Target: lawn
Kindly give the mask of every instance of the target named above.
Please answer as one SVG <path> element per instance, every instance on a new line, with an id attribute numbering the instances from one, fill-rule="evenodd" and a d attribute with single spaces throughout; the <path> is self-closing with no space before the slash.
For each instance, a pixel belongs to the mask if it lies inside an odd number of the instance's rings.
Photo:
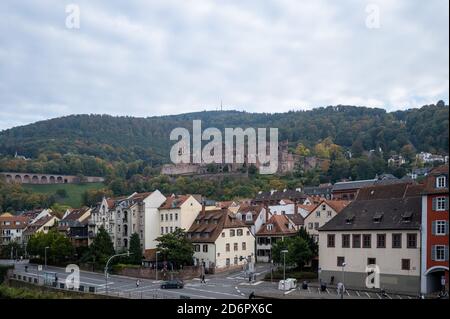
<path id="1" fill-rule="evenodd" d="M 82 197 L 83 193 L 87 190 L 104 188 L 106 186 L 102 183 L 87 183 L 83 184 L 49 184 L 41 185 L 23 184 L 22 186 L 26 189 L 28 189 L 36 193 L 55 194 L 57 190 L 62 189 L 66 190 L 67 194 L 67 197 L 60 199 L 58 199 L 58 203 L 65 205 L 68 205 L 74 208 L 79 208 L 82 204 Z"/>

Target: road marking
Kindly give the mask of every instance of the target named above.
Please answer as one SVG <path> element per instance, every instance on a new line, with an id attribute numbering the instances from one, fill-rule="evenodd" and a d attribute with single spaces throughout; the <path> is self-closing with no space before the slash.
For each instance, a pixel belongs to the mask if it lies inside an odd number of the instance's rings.
<path id="1" fill-rule="evenodd" d="M 368 298 L 372 298 L 371 297 L 368 292 L 365 292 L 365 294 L 366 294 Z"/>
<path id="2" fill-rule="evenodd" d="M 412 299 L 409 295 L 408 298 L 408 299 Z"/>
<path id="3" fill-rule="evenodd" d="M 321 294 L 320 288 L 316 288 L 318 289 L 318 294 Z"/>
<path id="4" fill-rule="evenodd" d="M 355 290 L 357 291 L 355 291 L 358 296 L 360 297 L 360 295 L 359 291 Z"/>
<path id="5" fill-rule="evenodd" d="M 290 290 L 284 293 L 284 295 L 287 295 L 293 292 L 294 290 L 295 292 L 295 289 L 291 289 L 293 290 Z"/>
<path id="6" fill-rule="evenodd" d="M 328 288 L 326 288 L 327 293 L 330 294 L 330 290 L 329 292 Z"/>
<path id="7" fill-rule="evenodd" d="M 385 295 L 390 299 L 394 299 L 388 294 Z"/>
<path id="8" fill-rule="evenodd" d="M 383 299 L 382 298 L 377 292 L 376 294 L 379 299 Z"/>
<path id="9" fill-rule="evenodd" d="M 309 293 L 311 293 L 310 287 L 307 287 Z"/>
<path id="10" fill-rule="evenodd" d="M 187 289 L 194 290 L 204 292 L 206 292 L 210 294 L 218 294 L 231 296 L 235 297 L 239 297 L 241 296 L 229 293 L 213 291 L 209 290 L 205 290 L 196 288 L 184 288 Z"/>
<path id="11" fill-rule="evenodd" d="M 349 293 L 348 290 L 345 290 L 345 292 L 346 292 L 349 297 L 350 295 Z"/>
<path id="12" fill-rule="evenodd" d="M 400 299 L 402 299 L 400 295 L 398 295 L 396 296 Z"/>

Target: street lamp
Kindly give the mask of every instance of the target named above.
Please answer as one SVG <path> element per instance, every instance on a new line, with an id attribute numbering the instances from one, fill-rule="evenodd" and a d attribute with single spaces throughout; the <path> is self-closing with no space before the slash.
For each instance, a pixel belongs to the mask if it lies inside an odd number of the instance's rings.
<path id="1" fill-rule="evenodd" d="M 117 254 L 110 257 L 107 262 L 105 266 L 104 275 L 105 273 L 105 291 L 108 296 L 108 268 L 109 264 L 113 258 L 121 256 L 131 256 L 129 255 L 133 253 L 131 253 L 128 251 L 127 253 Z"/>
<path id="2" fill-rule="evenodd" d="M 45 257 L 44 260 L 45 258 L 44 268 L 47 269 L 47 249 L 51 248 L 48 246 L 47 245 L 44 249 L 44 253 Z"/>
<path id="3" fill-rule="evenodd" d="M 283 255 L 283 264 L 284 262 L 283 274 L 284 284 L 286 279 L 286 277 L 285 279 L 286 275 L 285 273 L 286 273 L 285 269 L 286 271 L 286 262 L 285 257 L 287 252 L 288 254 L 288 250 L 286 249 L 287 250 L 282 250 L 281 252 Z"/>
<path id="4" fill-rule="evenodd" d="M 346 264 L 344 261 L 341 266 L 342 266 L 342 280 L 341 295 L 341 299 L 343 299 L 345 286 L 345 274 L 344 269 L 346 265 Z"/>

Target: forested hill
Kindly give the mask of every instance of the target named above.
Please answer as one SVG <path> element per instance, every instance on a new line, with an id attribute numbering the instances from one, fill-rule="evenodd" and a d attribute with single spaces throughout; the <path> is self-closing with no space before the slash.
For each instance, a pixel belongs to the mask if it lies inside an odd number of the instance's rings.
<path id="1" fill-rule="evenodd" d="M 209 111 L 168 116 L 142 118 L 130 117 L 115 117 L 107 115 L 73 115 L 39 122 L 6 130 L 0 132 L 0 155 L 4 156 L 16 153 L 31 158 L 36 158 L 42 154 L 58 153 L 63 155 L 69 153 L 91 155 L 109 161 L 122 160 L 126 162 L 141 160 L 147 163 L 161 163 L 168 160 L 170 142 L 169 135 L 173 128 L 180 127 L 192 128 L 192 119 L 202 119 L 202 128 L 215 127 L 222 129 L 226 127 L 279 127 L 280 140 L 288 139 L 293 148 L 298 142 L 310 147 L 330 136 L 334 143 L 350 149 L 356 145 L 366 150 L 381 148 L 385 154 L 391 151 L 399 152 L 405 145 L 412 144 L 417 151 L 448 153 L 449 125 L 449 107 L 440 101 L 437 105 L 428 105 L 418 109 L 412 109 L 404 111 L 388 112 L 382 109 L 350 106 L 333 106 L 304 111 L 295 111 L 271 114 L 230 111 Z"/>

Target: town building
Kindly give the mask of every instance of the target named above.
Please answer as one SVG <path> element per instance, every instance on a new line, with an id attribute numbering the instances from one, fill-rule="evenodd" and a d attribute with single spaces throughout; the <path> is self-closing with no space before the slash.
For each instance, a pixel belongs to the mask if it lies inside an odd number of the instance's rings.
<path id="1" fill-rule="evenodd" d="M 312 197 L 316 197 L 326 199 L 332 199 L 332 195 L 333 185 L 329 183 L 325 184 L 322 184 L 318 186 L 314 186 L 304 187 L 303 192 L 308 196 Z"/>
<path id="2" fill-rule="evenodd" d="M 278 215 L 274 214 L 274 215 L 266 217 L 267 221 L 259 230 L 256 234 L 256 260 L 259 262 L 272 262 L 272 247 L 278 240 L 283 240 L 287 237 L 294 236 L 297 234 L 296 225 L 285 215 Z"/>
<path id="3" fill-rule="evenodd" d="M 425 186 L 422 195 L 422 222 L 421 226 L 422 230 L 422 234 L 421 245 L 422 249 L 421 270 L 421 292 L 425 294 L 435 292 L 442 289 L 442 283 L 444 283 L 448 292 L 449 272 L 449 185 L 449 170 L 448 166 L 441 166 L 432 170 L 427 177 L 425 181 Z"/>
<path id="4" fill-rule="evenodd" d="M 305 230 L 318 242 L 319 240 L 319 234 L 318 229 L 323 226 L 334 217 L 348 205 L 350 201 L 338 200 L 322 200 L 319 204 L 314 207 L 311 211 L 304 219 Z"/>
<path id="5" fill-rule="evenodd" d="M 87 247 L 89 243 L 88 238 L 88 225 L 89 219 L 91 215 L 91 208 L 86 207 L 79 209 L 68 209 L 61 219 L 58 223 L 57 230 L 62 233 L 70 239 L 74 247 Z"/>
<path id="6" fill-rule="evenodd" d="M 32 221 L 28 225 L 23 232 L 22 243 L 26 246 L 29 240 L 34 234 L 43 232 L 41 233 L 47 234 L 50 229 L 54 228 L 59 220 L 59 218 L 49 213 L 38 217 Z"/>
<path id="7" fill-rule="evenodd" d="M 326 224 L 319 229 L 319 266 L 321 270 L 320 279 L 326 282 L 343 282 L 348 287 L 367 289 L 366 280 L 368 271 L 365 266 L 372 265 L 377 265 L 379 270 L 379 287 L 391 291 L 419 294 L 420 288 L 420 266 L 421 243 L 420 239 L 421 219 L 421 193 L 424 186 L 408 183 L 387 185 L 376 185 L 361 189 L 357 199 L 352 202 Z"/>
<path id="8" fill-rule="evenodd" d="M 241 267 L 246 264 L 254 262 L 254 256 L 255 238 L 250 229 L 243 221 L 236 218 L 236 215 L 227 209 L 220 209 L 218 210 L 202 210 L 195 219 L 188 231 L 187 236 L 194 246 L 194 260 L 196 265 L 203 265 L 211 271 L 215 271 L 228 268 L 236 268 Z"/>
<path id="9" fill-rule="evenodd" d="M 258 231 L 266 221 L 266 208 L 262 206 L 254 205 L 241 205 L 241 206 L 236 214 L 236 220 L 240 220 L 246 224 L 250 229 L 251 233 L 255 236 Z"/>
<path id="10" fill-rule="evenodd" d="M 9 244 L 13 242 L 20 243 L 22 242 L 22 236 L 23 230 L 27 227 L 29 218 L 22 216 L 16 216 L 9 213 L 5 213 L 0 216 L 0 246 Z"/>

